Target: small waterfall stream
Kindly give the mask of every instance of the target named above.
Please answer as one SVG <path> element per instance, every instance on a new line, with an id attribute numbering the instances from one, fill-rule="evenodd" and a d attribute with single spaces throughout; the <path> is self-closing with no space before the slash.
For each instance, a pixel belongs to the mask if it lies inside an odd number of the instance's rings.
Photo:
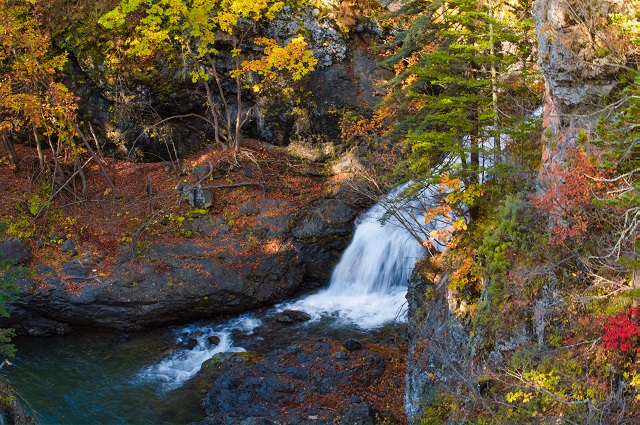
<path id="1" fill-rule="evenodd" d="M 372 329 L 394 320 L 404 318 L 403 308 L 407 286 L 407 281 L 416 261 L 425 253 L 422 245 L 392 216 L 384 221 L 386 210 L 382 203 L 377 203 L 359 220 L 353 238 L 334 270 L 328 288 L 290 303 L 281 304 L 275 308 L 279 311 L 290 309 L 299 309 L 311 314 L 315 321 L 325 317 L 337 318 L 337 324 L 353 324 L 364 329 Z"/>

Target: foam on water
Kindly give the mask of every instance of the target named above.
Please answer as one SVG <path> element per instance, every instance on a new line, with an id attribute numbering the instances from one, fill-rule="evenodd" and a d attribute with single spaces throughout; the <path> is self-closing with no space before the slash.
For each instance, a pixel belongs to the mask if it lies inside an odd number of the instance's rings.
<path id="1" fill-rule="evenodd" d="M 424 247 L 399 223 L 398 218 L 391 216 L 384 220 L 387 210 L 383 202 L 371 208 L 358 224 L 355 230 L 353 238 L 333 272 L 329 287 L 324 290 L 293 302 L 278 305 L 275 310 L 297 309 L 306 311 L 317 321 L 324 317 L 336 318 L 336 325 L 353 324 L 365 329 L 373 329 L 395 320 L 405 320 L 405 299 L 408 278 L 417 260 L 424 255 Z M 406 187 L 406 185 L 399 188 L 390 195 L 387 200 Z"/>
<path id="2" fill-rule="evenodd" d="M 216 326 L 206 326 L 192 325 L 176 330 L 178 341 L 186 344 L 191 338 L 197 340 L 197 345 L 193 349 L 183 348 L 177 349 L 157 363 L 141 370 L 135 380 L 142 383 L 159 383 L 165 391 L 177 388 L 194 376 L 200 370 L 202 363 L 218 353 L 225 352 L 245 352 L 244 348 L 234 346 L 231 337 L 232 332 L 244 332 L 249 334 L 261 324 L 260 320 L 250 315 L 244 315 Z M 208 342 L 209 336 L 217 336 L 220 341 L 216 346 Z"/>

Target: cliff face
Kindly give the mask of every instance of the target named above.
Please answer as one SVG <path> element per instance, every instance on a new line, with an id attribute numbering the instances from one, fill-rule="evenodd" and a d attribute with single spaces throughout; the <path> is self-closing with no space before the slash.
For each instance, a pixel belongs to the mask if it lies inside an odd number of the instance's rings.
<path id="1" fill-rule="evenodd" d="M 465 306 L 456 303 L 445 277 L 455 270 L 434 271 L 428 267 L 416 267 L 410 283 L 407 297 L 409 306 L 409 350 L 405 396 L 405 411 L 410 423 L 438 421 L 473 421 L 474 415 L 481 409 L 491 416 L 498 407 L 483 405 L 482 400 L 494 392 L 492 380 L 508 367 L 504 360 L 518 350 L 539 350 L 546 346 L 545 326 L 553 308 L 562 303 L 561 288 L 555 286 L 554 275 L 533 298 L 530 309 L 507 312 L 506 316 L 518 317 L 512 324 L 496 323 L 498 317 L 506 317 L 503 310 L 500 315 L 487 315 L 494 333 L 490 335 L 484 334 L 479 324 L 465 315 Z M 542 161 L 538 176 L 538 191 L 545 191 L 550 185 L 553 169 L 567 166 L 570 149 L 576 145 L 582 132 L 588 135 L 595 131 L 598 118 L 609 111 L 609 97 L 617 92 L 620 73 L 627 69 L 630 54 L 626 42 L 611 28 L 610 15 L 615 13 L 636 16 L 634 3 L 622 0 L 607 1 L 585 0 L 537 0 L 533 12 L 538 40 L 538 65 L 545 82 L 542 148 Z M 492 304 L 496 293 L 487 289 L 491 285 L 484 270 L 485 288 L 477 300 L 477 310 L 498 308 Z M 500 402 L 505 405 L 505 394 L 500 394 Z M 458 401 L 449 404 L 447 396 Z M 509 421 L 518 422 L 514 415 Z"/>
<path id="2" fill-rule="evenodd" d="M 146 72 L 133 71 L 138 65 L 116 48 L 131 36 L 132 27 L 119 32 L 110 32 L 97 23 L 97 18 L 111 9 L 104 3 L 88 0 L 79 3 L 72 14 L 66 13 L 68 2 L 56 0 L 52 5 L 51 24 L 56 47 L 68 53 L 67 82 L 71 91 L 80 97 L 79 115 L 86 124 L 91 124 L 101 142 L 107 142 L 107 148 L 129 157 L 135 153 L 140 160 L 168 159 L 176 155 L 183 157 L 211 142 L 214 129 L 206 127 L 201 117 L 210 116 L 204 104 L 204 89 L 192 83 L 183 59 L 170 55 L 144 59 Z M 369 45 L 382 37 L 382 30 L 371 21 L 346 28 L 341 25 L 336 5 L 326 4 L 322 9 L 286 7 L 274 20 L 252 27 L 253 36 L 273 38 L 284 44 L 297 34 L 304 33 L 309 46 L 318 62 L 313 72 L 300 81 L 279 81 L 263 94 L 244 89 L 242 95 L 243 109 L 252 111 L 243 129 L 244 134 L 281 146 L 300 141 L 340 143 L 341 121 L 345 113 L 361 114 L 373 107 L 379 98 L 372 96 L 374 83 L 386 75 L 378 66 Z M 217 61 L 223 89 L 232 117 L 237 109 L 235 82 L 227 76 L 234 69 L 230 53 L 222 49 Z M 260 50 L 259 46 L 247 43 L 243 48 L 250 55 Z M 118 65 L 114 65 L 112 56 L 116 56 Z"/>
<path id="3" fill-rule="evenodd" d="M 580 131 L 593 132 L 599 114 L 606 111 L 607 97 L 616 87 L 617 80 L 627 61 L 624 41 L 606 24 L 607 17 L 613 13 L 633 14 L 633 3 L 623 0 L 604 1 L 590 0 L 537 0 L 533 14 L 536 24 L 535 30 L 538 38 L 538 66 L 545 80 L 544 119 L 543 151 L 540 175 L 541 184 L 544 189 L 549 169 L 555 164 L 564 164 L 568 147 L 574 146 Z"/>
<path id="4" fill-rule="evenodd" d="M 442 387 L 455 388 L 466 381 L 465 366 L 469 359 L 469 352 L 465 348 L 469 340 L 468 333 L 456 315 L 457 304 L 447 287 L 448 278 L 430 267 L 428 258 L 418 263 L 410 279 L 407 297 L 408 305 L 408 338 L 409 342 L 408 351 L 404 409 L 409 423 L 418 423 L 425 415 L 425 411 L 433 404 L 438 404 Z"/>

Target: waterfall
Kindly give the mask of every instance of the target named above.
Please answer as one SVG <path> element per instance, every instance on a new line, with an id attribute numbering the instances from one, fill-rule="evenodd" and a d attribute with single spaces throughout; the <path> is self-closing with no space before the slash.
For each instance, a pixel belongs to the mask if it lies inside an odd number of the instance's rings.
<path id="1" fill-rule="evenodd" d="M 400 220 L 423 224 L 425 200 L 434 199 L 434 195 L 416 197 L 411 200 L 397 198 L 400 193 L 411 183 L 407 183 L 394 190 L 359 219 L 352 239 L 334 270 L 328 288 L 317 293 L 275 306 L 265 315 L 270 316 L 287 309 L 304 310 L 312 316 L 311 324 L 323 323 L 333 327 L 354 326 L 364 329 L 374 329 L 393 321 L 404 321 L 406 316 L 404 310 L 408 278 L 417 260 L 424 255 L 424 248 L 400 222 L 398 218 L 392 215 L 386 216 L 388 208 L 393 205 L 401 212 Z M 233 332 L 242 331 L 250 334 L 262 321 L 249 313 L 238 318 L 213 327 L 196 325 L 178 330 L 179 340 L 197 339 L 197 344 L 191 349 L 184 348 L 176 350 L 156 364 L 143 369 L 138 376 L 138 382 L 159 382 L 164 390 L 170 390 L 178 387 L 197 373 L 204 361 L 220 351 L 245 351 L 240 347 L 234 346 L 231 337 Z M 215 347 L 207 343 L 207 337 L 214 335 L 221 340 Z M 421 228 L 421 232 L 428 234 L 429 229 Z"/>
<path id="2" fill-rule="evenodd" d="M 330 318 L 334 319 L 337 325 L 352 324 L 364 329 L 372 329 L 394 320 L 404 320 L 404 309 L 408 278 L 417 260 L 424 255 L 424 248 L 400 223 L 395 216 L 386 217 L 387 210 L 385 206 L 409 184 L 396 189 L 382 201 L 371 208 L 358 222 L 352 239 L 334 270 L 328 288 L 324 290 L 293 302 L 279 305 L 275 310 L 299 309 L 311 314 L 315 321 Z M 409 214 L 413 211 L 407 210 L 402 214 Z M 422 209 L 420 217 L 425 213 Z"/>

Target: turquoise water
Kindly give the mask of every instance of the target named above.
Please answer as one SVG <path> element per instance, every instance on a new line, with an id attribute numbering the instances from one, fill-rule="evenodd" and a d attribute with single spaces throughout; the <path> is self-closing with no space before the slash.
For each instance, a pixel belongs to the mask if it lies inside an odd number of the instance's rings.
<path id="1" fill-rule="evenodd" d="M 175 339 L 174 332 L 165 330 L 130 335 L 127 339 L 122 335 L 103 333 L 77 333 L 65 336 L 21 339 L 15 342 L 19 354 L 12 360 L 13 366 L 3 368 L 0 372 L 12 383 L 15 388 L 36 410 L 42 424 L 182 424 L 204 420 L 205 415 L 200 403 L 204 396 L 201 381 L 193 380 L 174 390 L 164 391 L 160 383 L 146 382 L 138 377 L 144 367 L 154 363 L 171 349 Z"/>

